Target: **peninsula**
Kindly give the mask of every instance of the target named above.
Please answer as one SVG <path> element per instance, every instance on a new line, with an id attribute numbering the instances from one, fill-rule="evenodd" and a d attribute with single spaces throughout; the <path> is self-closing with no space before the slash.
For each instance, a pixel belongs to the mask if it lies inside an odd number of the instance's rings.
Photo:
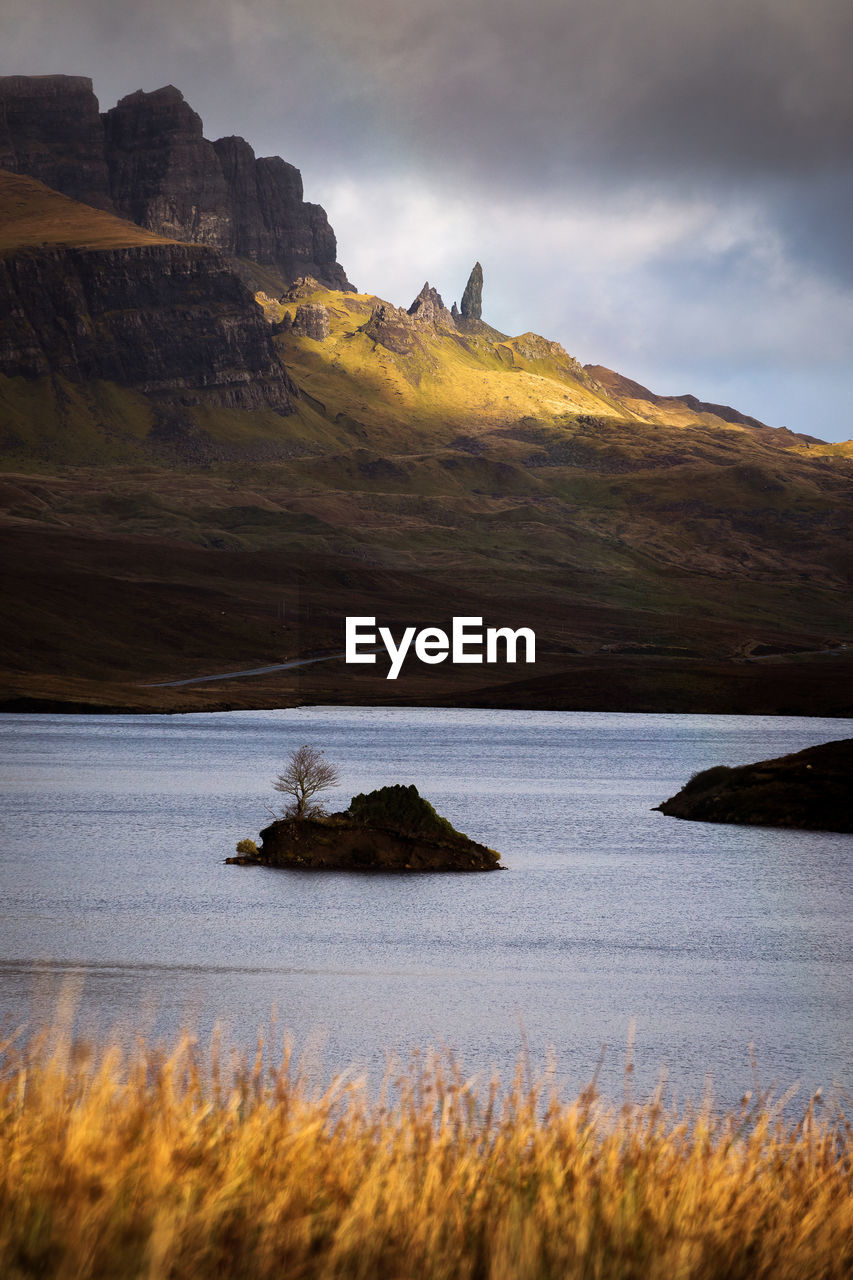
<path id="1" fill-rule="evenodd" d="M 745 824 L 853 833 L 853 738 L 823 744 L 792 754 L 735 768 L 719 765 L 694 775 L 677 794 L 656 807 L 665 814 L 680 818 L 709 822 Z"/>

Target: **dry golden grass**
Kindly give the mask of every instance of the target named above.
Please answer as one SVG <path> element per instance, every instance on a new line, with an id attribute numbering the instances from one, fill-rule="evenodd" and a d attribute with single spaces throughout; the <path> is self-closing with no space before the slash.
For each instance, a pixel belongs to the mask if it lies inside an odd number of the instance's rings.
<path id="1" fill-rule="evenodd" d="M 142 1046 L 130 1057 L 114 1046 L 100 1051 L 57 1037 L 25 1051 L 5 1046 L 0 1096 L 0 1273 L 8 1280 L 32 1276 L 67 1278 L 307 1278 L 540 1280 L 545 1277 L 628 1277 L 645 1280 L 849 1277 L 853 1263 L 853 1205 L 849 1126 L 817 1119 L 813 1102 L 798 1125 L 786 1125 L 767 1099 L 718 1117 L 708 1107 L 676 1113 L 656 1098 L 641 1106 L 607 1107 L 590 1088 L 569 1104 L 526 1082 L 522 1070 L 507 1089 L 465 1081 L 447 1058 L 432 1058 L 389 1080 L 384 1097 L 373 1101 L 361 1082 L 339 1078 L 323 1093 L 304 1081 L 287 1053 L 273 1071 L 260 1050 L 254 1062 L 224 1064 L 215 1044 L 205 1059 L 187 1037 L 168 1054 Z"/>

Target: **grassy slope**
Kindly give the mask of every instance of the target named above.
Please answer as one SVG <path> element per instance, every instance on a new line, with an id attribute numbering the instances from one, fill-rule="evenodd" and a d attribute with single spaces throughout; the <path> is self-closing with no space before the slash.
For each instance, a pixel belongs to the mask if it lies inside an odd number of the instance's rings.
<path id="1" fill-rule="evenodd" d="M 412 350 L 401 355 L 378 343 L 362 330 L 380 299 L 372 295 L 341 293 L 318 288 L 292 303 L 268 311 L 272 319 L 304 302 L 326 305 L 330 319 L 330 337 L 323 343 L 290 335 L 281 339 L 282 351 L 299 385 L 322 405 L 329 416 L 340 414 L 370 428 L 374 442 L 385 436 L 399 445 L 403 426 L 407 427 L 407 440 L 449 444 L 461 433 L 490 433 L 521 424 L 555 425 L 570 430 L 578 416 L 614 421 L 636 420 L 637 414 L 590 379 L 558 345 L 532 334 L 495 341 L 485 336 L 424 331 L 413 336 Z M 691 414 L 685 410 L 677 415 L 664 411 L 655 419 L 675 426 L 710 422 L 714 416 Z"/>
<path id="2" fill-rule="evenodd" d="M 161 243 L 174 243 L 118 217 L 70 199 L 34 179 L 0 169 L 0 255 L 31 249 L 60 248 L 110 249 Z"/>

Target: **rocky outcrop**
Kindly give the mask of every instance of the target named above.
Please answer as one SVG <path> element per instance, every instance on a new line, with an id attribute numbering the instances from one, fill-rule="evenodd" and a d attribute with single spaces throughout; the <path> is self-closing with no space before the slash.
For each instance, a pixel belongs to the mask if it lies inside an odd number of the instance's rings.
<path id="1" fill-rule="evenodd" d="M 677 794 L 657 807 L 660 811 L 670 816 L 698 821 L 769 826 L 853 833 L 853 738 L 820 745 L 797 753 L 741 767 L 717 766 L 694 775 Z"/>
<path id="2" fill-rule="evenodd" d="M 483 272 L 481 264 L 477 262 L 472 270 L 462 296 L 460 308 L 462 319 L 480 320 L 482 316 L 482 304 Z"/>
<path id="3" fill-rule="evenodd" d="M 203 403 L 242 409 L 273 409 L 283 414 L 291 412 L 291 385 L 274 349 L 268 327 L 248 292 L 219 253 L 196 245 L 154 244 L 107 250 L 59 249 L 18 253 L 0 258 L 0 372 L 10 377 L 61 377 L 73 382 L 107 381 L 186 404 Z"/>
<path id="4" fill-rule="evenodd" d="M 310 276 L 298 276 L 284 292 L 279 299 L 281 303 L 297 301 L 307 298 L 321 289 L 320 281 Z"/>
<path id="5" fill-rule="evenodd" d="M 290 328 L 293 334 L 301 336 L 306 336 L 317 341 L 324 341 L 329 335 L 329 313 L 327 308 L 321 304 L 302 304 L 297 309 Z M 287 332 L 286 328 L 283 324 L 281 330 Z"/>
<path id="6" fill-rule="evenodd" d="M 488 343 L 503 342 L 508 336 L 482 320 L 483 269 L 478 261 L 471 271 L 461 299 L 461 309 L 454 303 L 451 309 L 451 314 L 458 332 L 462 335 L 466 345 L 472 350 L 476 349 L 478 341 L 484 340 Z"/>
<path id="7" fill-rule="evenodd" d="M 258 158 L 244 139 L 229 136 L 212 143 L 203 137 L 202 121 L 175 87 L 131 93 L 101 117 L 89 78 L 57 76 L 36 77 L 14 76 L 0 79 L 0 166 L 33 176 L 73 198 L 113 211 L 160 235 L 219 248 L 228 256 L 275 268 L 285 281 L 309 274 L 330 288 L 352 289 L 336 257 L 336 239 L 322 207 L 304 201 L 300 171 L 278 157 Z"/>
<path id="8" fill-rule="evenodd" d="M 531 332 L 528 332 L 516 338 L 509 339 L 506 346 L 500 349 L 499 354 L 511 364 L 515 364 L 514 353 L 525 361 L 534 362 L 544 361 L 551 365 L 559 376 L 572 378 L 583 385 L 594 388 L 596 384 L 577 359 L 569 354 L 561 344 Z"/>
<path id="9" fill-rule="evenodd" d="M 280 819 L 261 831 L 261 845 L 257 853 L 245 853 L 225 861 L 242 865 L 262 865 L 307 870 L 397 871 L 484 871 L 501 869 L 498 853 L 458 832 L 418 794 L 416 787 L 397 785 L 354 797 L 347 811 L 323 817 Z"/>
<path id="10" fill-rule="evenodd" d="M 96 207 L 113 211 L 105 153 L 104 130 L 91 79 L 79 76 L 52 75 L 39 77 L 19 76 L 0 77 L 0 168 L 30 176 L 75 199 Z"/>
<path id="11" fill-rule="evenodd" d="M 446 307 L 437 290 L 426 282 L 408 309 L 397 308 L 387 303 L 377 301 L 367 322 L 362 329 L 373 341 L 400 355 L 406 355 L 423 346 L 422 338 L 436 333 L 457 336 L 457 325 L 451 312 Z"/>
<path id="12" fill-rule="evenodd" d="M 336 259 L 336 239 L 322 207 L 304 202 L 300 171 L 278 157 L 257 158 L 247 141 L 234 135 L 211 142 L 204 138 L 201 119 L 174 86 L 147 93 L 140 90 L 120 100 L 104 117 L 111 194 L 120 213 L 161 234 L 213 245 L 233 256 L 276 267 L 287 281 L 308 273 L 332 288 L 352 288 Z"/>
<path id="13" fill-rule="evenodd" d="M 445 306 L 441 297 L 437 290 L 429 285 L 428 280 L 408 309 L 407 314 L 420 324 L 452 330 L 456 327 L 452 314 Z"/>
<path id="14" fill-rule="evenodd" d="M 408 354 L 413 348 L 416 339 L 414 323 L 408 313 L 387 303 L 377 303 L 372 309 L 370 317 L 360 330 L 375 343 L 399 355 Z"/>

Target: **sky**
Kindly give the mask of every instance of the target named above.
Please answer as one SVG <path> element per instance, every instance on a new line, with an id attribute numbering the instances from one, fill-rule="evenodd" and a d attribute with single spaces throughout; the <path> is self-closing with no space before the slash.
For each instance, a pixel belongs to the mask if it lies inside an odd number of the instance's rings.
<path id="1" fill-rule="evenodd" d="M 834 441 L 853 437 L 853 5 L 844 0 L 525 0 L 262 0 L 0 0 L 0 73 L 90 75 L 104 111 L 126 93 L 174 83 L 203 118 L 207 138 L 239 133 L 262 155 L 279 154 L 302 170 L 307 198 L 325 206 L 338 239 L 339 259 L 358 288 L 407 306 L 428 278 L 449 304 L 458 301 L 475 260 L 484 267 L 483 318 L 508 333 L 540 332 L 586 363 L 605 364 L 663 394 L 689 394 L 735 407 L 763 421 Z"/>

